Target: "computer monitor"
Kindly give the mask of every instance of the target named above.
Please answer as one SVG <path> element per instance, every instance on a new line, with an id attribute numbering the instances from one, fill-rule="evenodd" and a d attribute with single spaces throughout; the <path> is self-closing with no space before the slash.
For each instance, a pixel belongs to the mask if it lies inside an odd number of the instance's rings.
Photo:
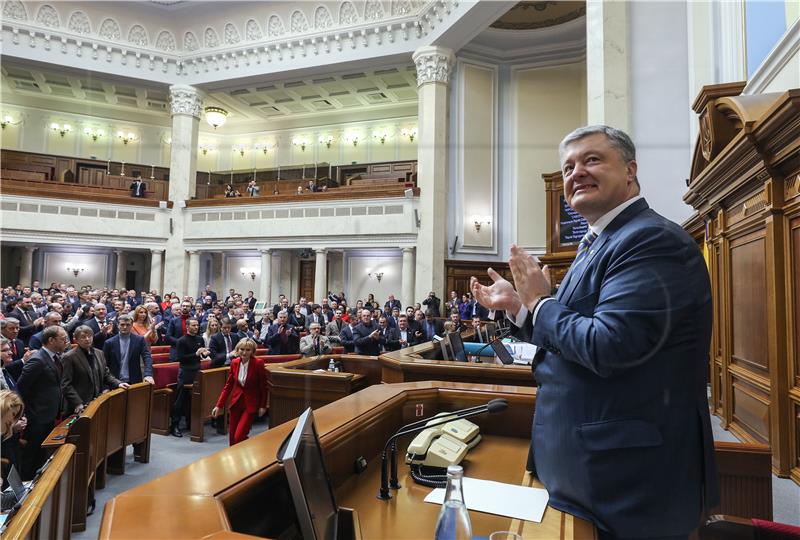
<path id="1" fill-rule="evenodd" d="M 456 361 L 467 362 L 467 358 L 462 338 L 459 332 L 448 332 L 448 338 L 450 345 L 451 350 L 453 354 L 453 360 Z"/>
<path id="2" fill-rule="evenodd" d="M 315 427 L 312 410 L 308 408 L 299 418 L 293 431 L 282 445 L 278 452 L 278 459 L 284 466 L 303 538 L 307 540 L 335 540 L 337 533 L 337 515 L 338 509 Z"/>
<path id="3" fill-rule="evenodd" d="M 492 322 L 484 324 L 484 329 L 486 340 L 485 342 L 488 343 L 492 341 L 496 338 L 497 332 L 497 324 Z"/>
<path id="4" fill-rule="evenodd" d="M 439 344 L 440 346 L 442 356 L 442 360 L 448 361 L 451 360 L 451 355 L 449 351 L 449 340 L 446 336 L 442 337 L 435 335 L 432 341 Z"/>
<path id="5" fill-rule="evenodd" d="M 500 341 L 491 341 L 491 347 L 495 353 L 498 359 L 504 364 L 513 364 L 513 358 L 504 344 Z"/>

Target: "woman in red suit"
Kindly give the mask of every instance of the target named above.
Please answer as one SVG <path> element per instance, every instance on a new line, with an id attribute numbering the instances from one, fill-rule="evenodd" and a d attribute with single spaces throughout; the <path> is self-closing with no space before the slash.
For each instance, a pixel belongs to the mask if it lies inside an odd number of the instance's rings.
<path id="1" fill-rule="evenodd" d="M 212 411 L 212 416 L 216 419 L 224 409 L 226 402 L 230 396 L 229 438 L 231 447 L 247 438 L 256 414 L 261 417 L 266 411 L 267 389 L 267 380 L 263 360 L 255 358 L 256 344 L 254 340 L 246 338 L 239 341 L 234 349 L 237 356 L 232 359 L 228 378 L 215 406 Z"/>

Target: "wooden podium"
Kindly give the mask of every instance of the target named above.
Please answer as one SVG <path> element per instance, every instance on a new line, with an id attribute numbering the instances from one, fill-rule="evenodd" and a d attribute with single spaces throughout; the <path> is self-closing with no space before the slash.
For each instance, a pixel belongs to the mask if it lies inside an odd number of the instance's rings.
<path id="1" fill-rule="evenodd" d="M 315 410 L 316 424 L 339 505 L 357 510 L 363 538 L 432 538 L 439 507 L 422 501 L 430 489 L 419 486 L 409 479 L 407 465 L 399 464 L 401 487 L 389 502 L 378 500 L 380 452 L 387 439 L 401 426 L 436 413 L 483 404 L 496 397 L 507 398 L 510 408 L 499 414 L 474 417 L 485 439 L 471 451 L 464 463 L 466 476 L 530 485 L 524 469 L 529 444 L 536 389 L 522 387 L 429 381 L 411 383 L 375 385 Z M 284 538 L 300 536 L 285 475 L 275 457 L 279 447 L 296 423 L 292 420 L 244 442 L 117 496 L 106 504 L 99 538 L 240 538 L 251 537 Z M 591 539 L 597 535 L 591 524 L 548 507 L 542 524 L 524 522 L 470 511 L 474 535 L 485 536 L 496 530 L 515 530 L 527 538 Z M 369 465 L 361 474 L 353 468 L 358 457 L 365 457 Z M 398 441 L 401 453 L 410 440 L 409 436 Z"/>

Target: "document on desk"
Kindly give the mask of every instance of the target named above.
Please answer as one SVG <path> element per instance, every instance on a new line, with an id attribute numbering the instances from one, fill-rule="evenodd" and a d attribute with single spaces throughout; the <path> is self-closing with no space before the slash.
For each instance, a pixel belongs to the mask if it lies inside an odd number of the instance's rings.
<path id="1" fill-rule="evenodd" d="M 471 510 L 504 516 L 528 521 L 541 522 L 549 497 L 548 492 L 544 489 L 521 486 L 485 480 L 463 477 L 463 491 L 467 508 Z M 440 505 L 444 502 L 445 488 L 436 488 L 423 501 Z"/>

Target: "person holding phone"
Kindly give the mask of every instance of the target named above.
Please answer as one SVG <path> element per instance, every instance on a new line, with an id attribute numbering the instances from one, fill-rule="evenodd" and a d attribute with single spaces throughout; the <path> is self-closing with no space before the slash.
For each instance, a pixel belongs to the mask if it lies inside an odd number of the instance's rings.
<path id="1" fill-rule="evenodd" d="M 267 379 L 263 360 L 255 357 L 257 345 L 253 339 L 246 338 L 239 341 L 235 348 L 235 355 L 231 362 L 229 375 L 215 406 L 212 410 L 212 417 L 216 418 L 223 412 L 229 397 L 229 441 L 231 446 L 247 439 L 254 420 L 258 416 L 262 416 L 266 413 L 267 399 Z"/>

